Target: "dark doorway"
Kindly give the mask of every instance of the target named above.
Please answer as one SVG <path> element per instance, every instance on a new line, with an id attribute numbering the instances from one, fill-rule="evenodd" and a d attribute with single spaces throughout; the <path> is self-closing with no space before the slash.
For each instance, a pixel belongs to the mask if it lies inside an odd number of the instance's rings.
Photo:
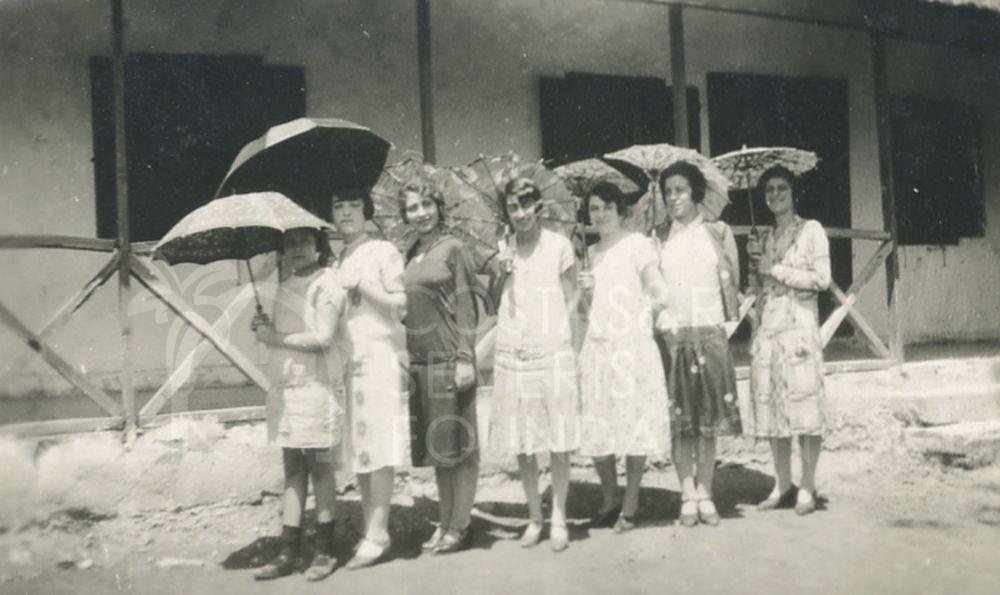
<path id="1" fill-rule="evenodd" d="M 849 168 L 849 140 L 847 86 L 845 81 L 833 79 L 771 76 L 723 73 L 708 73 L 707 80 L 710 140 L 713 155 L 718 155 L 747 146 L 788 146 L 815 151 L 821 159 L 818 168 L 802 177 L 796 210 L 801 216 L 818 220 L 825 226 L 851 228 Z M 830 241 L 833 279 L 845 290 L 853 279 L 851 242 L 846 239 L 835 239 Z M 750 208 L 745 190 L 731 193 L 732 203 L 723 214 L 723 219 L 734 225 L 750 225 Z M 761 196 L 753 195 L 753 210 L 757 224 L 773 225 L 773 219 Z M 820 295 L 821 317 L 834 308 L 830 296 L 825 293 Z M 739 240 L 742 273 L 746 282 L 745 238 Z"/>
<path id="2" fill-rule="evenodd" d="M 542 77 L 540 83 L 542 155 L 554 165 L 602 155 L 631 145 L 674 141 L 673 118 L 673 97 L 671 89 L 659 78 L 568 73 L 565 78 Z M 700 142 L 698 89 L 688 88 L 687 95 L 691 146 L 698 147 Z"/>
<path id="3" fill-rule="evenodd" d="M 129 56 L 125 65 L 125 128 L 131 237 L 134 241 L 157 240 L 187 213 L 211 199 L 240 148 L 273 125 L 305 115 L 305 73 L 302 67 L 265 65 L 260 57 L 171 54 L 137 54 Z M 90 61 L 98 238 L 113 238 L 116 234 L 115 140 L 110 59 L 105 57 L 94 57 Z"/>

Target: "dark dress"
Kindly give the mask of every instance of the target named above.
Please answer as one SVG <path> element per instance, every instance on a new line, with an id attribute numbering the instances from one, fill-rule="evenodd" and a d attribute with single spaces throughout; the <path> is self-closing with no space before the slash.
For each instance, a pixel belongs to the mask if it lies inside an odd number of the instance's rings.
<path id="1" fill-rule="evenodd" d="M 475 364 L 474 349 L 478 319 L 476 293 L 479 288 L 471 255 L 462 242 L 444 233 L 420 258 L 409 254 L 404 279 L 407 298 L 406 324 L 411 383 L 410 391 L 411 457 L 414 466 L 455 466 L 470 456 L 478 456 L 475 386 L 456 393 L 454 383 L 455 363 L 459 358 Z"/>

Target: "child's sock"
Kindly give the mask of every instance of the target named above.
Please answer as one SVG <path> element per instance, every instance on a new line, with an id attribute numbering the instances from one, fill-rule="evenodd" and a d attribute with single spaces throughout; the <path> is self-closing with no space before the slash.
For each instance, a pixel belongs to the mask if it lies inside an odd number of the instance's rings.
<path id="1" fill-rule="evenodd" d="M 317 554 L 329 556 L 333 556 L 334 533 L 335 523 L 334 521 L 323 523 L 317 523 L 316 532 L 316 550 Z"/>
<path id="2" fill-rule="evenodd" d="M 291 558 L 296 558 L 300 555 L 301 539 L 302 531 L 301 527 L 296 527 L 287 525 L 283 525 L 280 539 L 282 542 L 282 552 L 286 554 Z"/>

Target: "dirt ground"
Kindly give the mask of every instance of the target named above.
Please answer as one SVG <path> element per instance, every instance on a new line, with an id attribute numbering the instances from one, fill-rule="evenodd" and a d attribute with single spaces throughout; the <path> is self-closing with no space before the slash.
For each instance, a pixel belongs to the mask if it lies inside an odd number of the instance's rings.
<path id="1" fill-rule="evenodd" d="M 340 569 L 320 584 L 310 584 L 299 574 L 267 583 L 255 583 L 251 573 L 277 551 L 281 454 L 266 445 L 262 423 L 224 426 L 215 421 L 174 419 L 169 425 L 147 431 L 127 450 L 113 432 L 35 441 L 0 439 L 0 593 L 133 592 L 291 593 L 319 591 L 426 593 L 455 592 L 626 592 L 863 593 L 928 592 L 996 593 L 1000 577 L 1000 464 L 962 470 L 909 452 L 904 429 L 913 422 L 909 403 L 929 388 L 997 386 L 1000 358 L 995 358 L 912 365 L 903 370 L 827 376 L 829 431 L 819 469 L 820 511 L 804 518 L 789 510 L 759 513 L 754 506 L 769 493 L 773 483 L 767 446 L 743 438 L 721 440 L 715 499 L 724 519 L 720 527 L 685 528 L 676 521 L 681 503 L 674 469 L 666 462 L 651 464 L 643 484 L 638 530 L 620 536 L 607 529 L 588 529 L 585 521 L 601 504 L 596 475 L 583 458 L 576 458 L 570 495 L 571 543 L 567 552 L 553 553 L 545 542 L 535 549 L 523 550 L 516 541 L 526 516 L 522 490 L 509 462 L 486 464 L 480 477 L 472 549 L 445 557 L 421 554 L 419 544 L 431 534 L 436 516 L 436 490 L 429 470 L 402 470 L 398 475 L 390 528 L 394 545 L 389 561 L 359 572 Z M 339 500 L 337 542 L 344 562 L 359 538 L 360 512 L 357 492 L 347 483 Z M 481 416 L 488 415 L 490 397 L 483 393 Z"/>
<path id="2" fill-rule="evenodd" d="M 360 571 L 339 570 L 321 584 L 310 584 L 299 574 L 268 583 L 255 583 L 251 571 L 275 551 L 280 521 L 277 496 L 269 493 L 248 502 L 227 502 L 161 511 L 104 516 L 89 509 L 67 509 L 19 527 L 6 527 L 0 541 L 0 592 L 11 593 L 107 592 L 293 592 L 324 591 L 429 593 L 461 591 L 476 592 L 737 592 L 755 593 L 940 592 L 994 593 L 1000 581 L 1000 469 L 996 466 L 969 471 L 946 468 L 899 453 L 826 452 L 821 464 L 821 510 L 808 517 L 797 517 L 792 510 L 759 513 L 753 505 L 765 497 L 773 482 L 764 461 L 722 461 L 717 478 L 717 501 L 724 518 L 721 527 L 682 528 L 676 521 L 680 503 L 676 479 L 670 466 L 649 470 L 641 497 L 641 528 L 621 536 L 608 529 L 587 530 L 584 520 L 599 506 L 599 491 L 592 469 L 575 467 L 571 492 L 571 548 L 556 555 L 544 543 L 532 550 L 521 549 L 515 540 L 525 516 L 519 482 L 499 469 L 481 479 L 474 527 L 476 534 L 471 550 L 442 557 L 420 554 L 419 543 L 431 533 L 435 516 L 434 485 L 428 474 L 400 476 L 392 512 L 393 558 L 385 563 Z M 348 488 L 339 505 L 338 542 L 345 560 L 358 535 L 360 512 L 356 493 Z"/>

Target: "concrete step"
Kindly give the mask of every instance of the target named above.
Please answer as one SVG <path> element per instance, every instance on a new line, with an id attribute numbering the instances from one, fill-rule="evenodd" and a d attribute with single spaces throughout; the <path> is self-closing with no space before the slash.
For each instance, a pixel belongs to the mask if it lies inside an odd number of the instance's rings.
<path id="1" fill-rule="evenodd" d="M 986 466 L 1000 461 L 1000 419 L 983 421 L 963 422 L 938 427 L 908 429 L 905 433 L 905 442 L 910 449 L 948 465 L 969 469 Z"/>

